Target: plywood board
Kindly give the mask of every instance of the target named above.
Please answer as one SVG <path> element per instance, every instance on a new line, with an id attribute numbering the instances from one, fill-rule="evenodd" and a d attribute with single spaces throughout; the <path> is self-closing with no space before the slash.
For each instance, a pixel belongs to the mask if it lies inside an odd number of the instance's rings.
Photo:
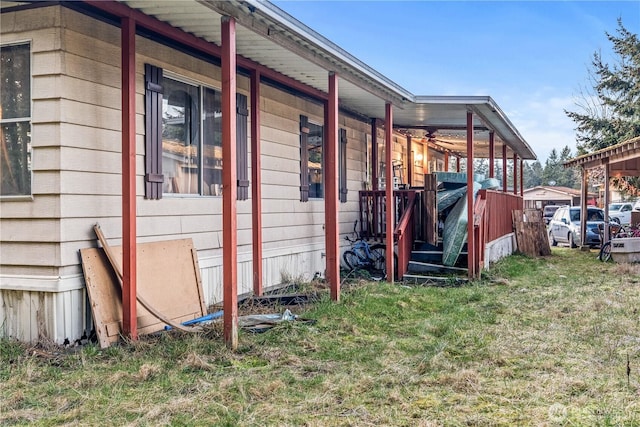
<path id="1" fill-rule="evenodd" d="M 203 316 L 206 312 L 197 256 L 191 239 L 176 240 L 138 244 L 137 264 L 137 291 L 153 308 L 177 323 Z M 86 284 L 99 343 L 102 349 L 119 340 L 122 329 L 122 313 L 121 292 L 118 280 L 102 248 L 89 248 L 80 250 Z M 165 323 L 159 320 L 138 303 L 137 308 L 138 333 L 142 335 L 164 330 Z M 118 262 L 122 265 L 122 246 L 113 246 L 112 249 Z"/>

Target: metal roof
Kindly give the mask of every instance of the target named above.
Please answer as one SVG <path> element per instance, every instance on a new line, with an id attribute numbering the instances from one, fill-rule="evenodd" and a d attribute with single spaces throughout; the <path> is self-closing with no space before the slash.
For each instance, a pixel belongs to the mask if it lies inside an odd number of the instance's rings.
<path id="1" fill-rule="evenodd" d="M 385 102 L 393 103 L 393 127 L 418 137 L 434 132 L 437 139 L 446 143 L 435 142 L 444 148 L 460 153 L 466 153 L 466 135 L 460 131 L 466 129 L 466 111 L 474 111 L 474 148 L 476 157 L 488 157 L 489 129 L 495 130 L 496 157 L 501 157 L 501 142 L 507 145 L 509 158 L 515 152 L 521 159 L 530 160 L 536 159 L 535 153 L 493 99 L 488 96 L 416 96 L 268 1 L 264 0 L 232 0 L 224 1 L 202 0 L 117 0 L 121 3 L 221 47 L 221 16 L 226 15 L 236 18 L 236 46 L 237 54 L 323 92 L 328 92 L 328 72 L 338 73 L 338 94 L 340 107 L 368 118 L 385 119 Z"/>

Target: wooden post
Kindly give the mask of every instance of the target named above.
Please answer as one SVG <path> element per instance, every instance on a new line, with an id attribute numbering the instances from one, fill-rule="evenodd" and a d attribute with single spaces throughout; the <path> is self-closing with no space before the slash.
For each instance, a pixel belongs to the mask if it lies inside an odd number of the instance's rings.
<path id="1" fill-rule="evenodd" d="M 466 129 L 467 143 L 467 196 L 467 227 L 468 277 L 472 279 L 476 277 L 476 253 L 474 225 L 474 208 L 475 204 L 473 191 L 474 175 L 473 163 L 474 159 L 473 120 L 473 112 L 467 111 L 467 125 Z"/>
<path id="2" fill-rule="evenodd" d="M 394 280 L 394 269 L 393 262 L 394 240 L 395 212 L 394 214 L 395 202 L 393 191 L 393 176 L 392 153 L 393 126 L 392 107 L 392 103 L 386 103 L 385 108 L 385 159 L 386 165 L 385 169 L 386 181 L 385 193 L 386 197 L 386 250 L 387 280 L 392 284 Z"/>
<path id="3" fill-rule="evenodd" d="M 508 191 L 507 178 L 507 148 L 506 144 L 503 144 L 502 149 L 502 153 L 503 177 L 502 181 L 503 185 L 503 192 L 507 192 Z"/>
<path id="4" fill-rule="evenodd" d="M 425 213 L 424 218 L 425 236 L 426 242 L 435 246 L 438 242 L 438 224 L 437 201 L 437 181 L 435 173 L 425 174 L 424 179 L 424 185 L 423 208 Z"/>
<path id="5" fill-rule="evenodd" d="M 518 194 L 518 157 L 516 153 L 514 153 L 513 156 L 513 194 L 516 195 Z"/>
<path id="6" fill-rule="evenodd" d="M 135 38 L 136 23 L 134 19 L 124 16 L 121 20 L 121 61 L 122 83 L 122 183 L 123 275 L 122 305 L 123 311 L 123 333 L 133 340 L 138 340 L 137 321 L 137 258 L 136 169 L 136 151 L 135 102 L 136 90 L 135 86 L 136 78 L 135 53 L 136 49 Z"/>
<path id="7" fill-rule="evenodd" d="M 524 186 L 524 179 L 523 174 L 524 170 L 523 163 L 523 159 L 520 159 L 519 165 L 520 171 L 519 177 L 520 181 L 519 183 L 520 187 L 520 195 L 523 196 Z"/>
<path id="8" fill-rule="evenodd" d="M 253 284 L 254 294 L 260 296 L 263 292 L 262 241 L 261 174 L 261 143 L 260 124 L 261 120 L 260 115 L 260 72 L 254 69 L 251 73 L 251 133 L 252 187 L 252 222 Z"/>
<path id="9" fill-rule="evenodd" d="M 449 159 L 450 157 L 448 152 L 445 152 L 444 155 L 444 170 L 445 172 L 449 172 Z M 433 172 L 435 172 L 434 170 Z"/>
<path id="10" fill-rule="evenodd" d="M 605 242 L 610 240 L 609 217 L 609 211 L 610 189 L 610 166 L 608 158 L 605 165 L 604 188 L 604 207 L 605 223 L 604 238 Z M 582 175 L 587 175 L 588 171 L 583 166 L 582 171 Z M 588 195 L 588 191 L 586 194 Z"/>
<path id="11" fill-rule="evenodd" d="M 412 154 L 412 139 L 411 135 L 406 135 L 406 142 L 407 164 L 407 183 L 408 187 L 413 185 L 414 161 Z"/>
<path id="12" fill-rule="evenodd" d="M 379 189 L 378 182 L 378 168 L 379 158 L 377 136 L 377 121 L 375 118 L 371 120 L 371 164 L 371 171 L 372 187 L 371 187 L 374 191 Z"/>
<path id="13" fill-rule="evenodd" d="M 580 244 L 581 248 L 589 248 L 585 245 L 586 239 L 587 208 L 588 184 L 588 174 L 586 172 L 582 174 L 581 191 L 581 204 L 580 227 Z"/>
<path id="14" fill-rule="evenodd" d="M 489 177 L 494 179 L 495 175 L 495 150 L 494 131 L 490 131 L 489 134 L 489 159 L 490 157 L 489 164 Z"/>
<path id="15" fill-rule="evenodd" d="M 338 224 L 339 220 L 338 191 L 338 80 L 338 75 L 332 72 L 329 75 L 329 98 L 326 103 L 326 124 L 327 124 L 324 156 L 325 166 L 325 217 L 326 277 L 330 286 L 332 301 L 338 301 L 340 296 L 339 249 L 339 235 Z"/>
<path id="16" fill-rule="evenodd" d="M 221 19 L 222 51 L 222 137 L 223 169 L 222 173 L 223 181 L 223 306 L 224 313 L 223 318 L 224 325 L 223 332 L 225 342 L 229 348 L 236 350 L 238 342 L 237 329 L 238 325 L 237 302 L 237 208 L 236 204 L 237 186 L 236 159 L 236 66 L 235 19 L 224 15 Z"/>

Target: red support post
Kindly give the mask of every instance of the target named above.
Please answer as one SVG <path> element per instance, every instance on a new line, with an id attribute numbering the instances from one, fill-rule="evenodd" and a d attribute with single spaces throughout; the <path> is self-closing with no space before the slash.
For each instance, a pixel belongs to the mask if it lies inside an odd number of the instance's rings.
<path id="1" fill-rule="evenodd" d="M 606 218 L 605 222 L 604 233 L 604 242 L 608 242 L 610 239 L 609 214 L 610 190 L 610 167 L 609 160 L 608 157 L 605 161 L 604 176 L 604 200 L 599 202 L 604 204 L 603 208 L 604 210 L 604 218 Z M 582 178 L 581 183 L 585 180 L 584 176 L 588 174 L 588 170 L 584 167 L 581 167 Z M 586 193 L 581 192 L 581 197 L 588 197 L 588 189 Z"/>
<path id="2" fill-rule="evenodd" d="M 513 156 L 513 194 L 516 195 L 518 194 L 518 157 L 516 153 L 514 153 Z"/>
<path id="3" fill-rule="evenodd" d="M 222 61 L 222 140 L 223 168 L 222 174 L 223 182 L 223 306 L 224 313 L 223 318 L 223 332 L 225 342 L 229 348 L 236 350 L 238 342 L 237 285 L 237 208 L 236 204 L 237 188 L 236 153 L 236 38 L 235 19 L 224 15 L 221 19 Z"/>
<path id="4" fill-rule="evenodd" d="M 414 160 L 411 155 L 412 155 L 412 139 L 411 135 L 406 135 L 406 144 L 407 166 L 407 183 L 409 187 L 413 184 L 413 169 L 414 165 L 413 164 Z"/>
<path id="5" fill-rule="evenodd" d="M 467 111 L 467 125 L 466 129 L 467 145 L 467 196 L 467 251 L 468 277 L 472 279 L 476 277 L 476 251 L 474 225 L 474 209 L 475 203 L 473 190 L 474 178 L 473 161 L 474 163 L 473 112 Z"/>
<path id="6" fill-rule="evenodd" d="M 456 172 L 458 172 L 458 174 L 461 170 L 461 158 L 462 157 L 458 156 L 456 158 Z"/>
<path id="7" fill-rule="evenodd" d="M 252 162 L 251 166 L 252 172 L 252 230 L 253 252 L 253 284 L 254 294 L 260 296 L 263 292 L 262 242 L 263 244 L 262 233 L 261 180 L 261 145 L 260 124 L 261 120 L 260 115 L 260 72 L 254 69 L 251 73 L 250 91 L 251 103 L 250 113 L 251 115 L 251 158 Z"/>
<path id="8" fill-rule="evenodd" d="M 520 195 L 523 196 L 524 186 L 524 179 L 523 174 L 524 170 L 523 163 L 523 159 L 520 159 L 519 165 L 520 169 L 520 176 L 519 174 L 520 182 L 519 181 L 520 189 Z"/>
<path id="9" fill-rule="evenodd" d="M 502 148 L 502 152 L 503 178 L 502 183 L 503 181 L 503 192 L 507 192 L 508 191 L 507 178 L 507 148 L 506 144 L 503 144 Z"/>
<path id="10" fill-rule="evenodd" d="M 445 152 L 444 155 L 444 170 L 445 172 L 449 172 L 449 159 L 450 157 L 448 152 Z M 432 172 L 434 172 L 433 170 Z"/>
<path id="11" fill-rule="evenodd" d="M 326 187 L 325 196 L 325 217 L 326 277 L 330 286 L 331 297 L 334 302 L 339 300 L 340 292 L 339 229 L 338 230 L 339 217 L 338 194 L 338 117 L 339 113 L 338 106 L 338 77 L 336 73 L 330 72 L 328 81 L 329 95 L 326 107 L 327 128 L 325 146 L 325 183 Z"/>
<path id="12" fill-rule="evenodd" d="M 393 284 L 395 274 L 393 262 L 394 242 L 394 236 L 395 216 L 394 211 L 395 205 L 393 191 L 393 175 L 392 152 L 393 127 L 392 104 L 387 102 L 385 105 L 385 155 L 386 169 L 385 167 L 386 183 L 385 191 L 386 201 L 386 254 L 387 280 Z"/>
<path id="13" fill-rule="evenodd" d="M 379 162 L 378 157 L 379 159 L 377 136 L 377 121 L 375 118 L 371 120 L 371 164 L 371 177 L 372 183 L 371 189 L 375 191 L 379 189 L 378 182 L 378 174 Z"/>
<path id="14" fill-rule="evenodd" d="M 495 175 L 495 148 L 494 131 L 490 131 L 489 134 L 489 177 L 494 179 Z"/>
<path id="15" fill-rule="evenodd" d="M 135 39 L 136 21 L 129 17 L 122 17 L 121 22 L 121 54 L 122 100 L 122 184 L 123 274 L 122 306 L 123 312 L 123 334 L 133 340 L 138 340 L 137 321 L 137 270 L 136 185 L 136 151 L 135 102 L 136 90 L 135 86 L 136 78 L 135 54 L 136 48 Z"/>

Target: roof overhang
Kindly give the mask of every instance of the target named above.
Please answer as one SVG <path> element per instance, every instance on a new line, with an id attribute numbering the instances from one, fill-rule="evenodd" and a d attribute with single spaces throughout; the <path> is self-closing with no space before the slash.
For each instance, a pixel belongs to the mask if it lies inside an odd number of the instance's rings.
<path id="1" fill-rule="evenodd" d="M 239 56 L 277 72 L 319 92 L 328 93 L 328 73 L 335 73 L 339 76 L 338 93 L 340 108 L 367 119 L 384 119 L 386 103 L 392 103 L 394 128 L 419 137 L 434 132 L 447 143 L 439 144 L 443 149 L 462 154 L 466 153 L 466 128 L 467 112 L 474 112 L 474 156 L 489 158 L 489 132 L 494 131 L 496 157 L 502 157 L 501 145 L 506 146 L 508 159 L 515 154 L 522 160 L 535 160 L 536 155 L 496 103 L 488 96 L 416 96 L 268 1 L 264 0 L 165 0 L 161 1 L 139 0 L 118 0 L 119 3 L 216 46 L 221 46 L 221 16 L 232 16 L 236 21 L 236 51 Z M 104 9 L 97 0 L 85 2 Z M 31 2 L 4 2 L 4 6 Z"/>
<path id="2" fill-rule="evenodd" d="M 571 159 L 563 164 L 566 168 L 579 166 L 584 169 L 591 169 L 609 164 L 610 176 L 640 176 L 640 137 L 636 137 L 618 144 L 587 154 Z"/>

